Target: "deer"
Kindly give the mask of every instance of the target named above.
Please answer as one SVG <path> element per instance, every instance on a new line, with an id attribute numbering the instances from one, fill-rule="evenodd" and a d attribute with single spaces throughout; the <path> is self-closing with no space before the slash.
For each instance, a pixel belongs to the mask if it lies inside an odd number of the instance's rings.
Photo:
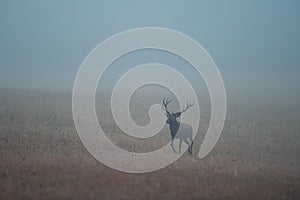
<path id="1" fill-rule="evenodd" d="M 166 118 L 167 116 L 166 124 L 168 124 L 170 129 L 171 141 L 171 146 L 174 153 L 178 153 L 177 152 L 174 147 L 173 142 L 175 139 L 179 139 L 179 154 L 181 153 L 181 149 L 182 141 L 184 141 L 188 146 L 188 152 L 191 156 L 192 152 L 193 144 L 193 129 L 189 124 L 183 123 L 177 121 L 177 118 L 181 116 L 182 113 L 186 111 L 191 107 L 193 106 L 193 103 L 187 103 L 185 108 L 184 109 L 180 111 L 175 113 L 169 111 L 167 106 L 171 101 L 171 99 L 163 99 L 162 106 L 162 108 L 165 112 Z"/>

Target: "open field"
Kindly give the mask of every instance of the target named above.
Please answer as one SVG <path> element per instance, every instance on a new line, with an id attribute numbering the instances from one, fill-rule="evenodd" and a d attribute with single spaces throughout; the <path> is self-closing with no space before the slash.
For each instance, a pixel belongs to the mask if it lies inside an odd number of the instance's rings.
<path id="1" fill-rule="evenodd" d="M 213 150 L 205 159 L 201 160 L 196 155 L 200 147 L 209 119 L 209 109 L 203 109 L 199 132 L 194 145 L 194 151 L 192 156 L 185 154 L 177 161 L 164 169 L 155 172 L 144 174 L 132 174 L 122 173 L 109 168 L 97 161 L 90 155 L 82 144 L 76 132 L 72 119 L 71 92 L 56 91 L 20 90 L 14 90 L 0 89 L 0 199 L 131 199 L 252 199 L 300 199 L 300 99 L 298 95 L 282 96 L 271 96 L 256 94 L 244 95 L 238 92 L 229 91 L 227 119 L 221 138 Z M 121 133 L 114 123 L 111 114 L 103 102 L 108 101 L 100 95 L 96 106 L 100 123 L 110 139 L 123 148 L 130 150 L 148 151 L 158 148 L 169 141 L 168 127 L 163 129 L 156 139 L 140 140 L 130 138 Z M 137 122 L 144 123 L 148 120 L 143 116 L 145 109 L 142 103 L 132 110 Z M 160 142 L 156 143 L 158 137 Z"/>

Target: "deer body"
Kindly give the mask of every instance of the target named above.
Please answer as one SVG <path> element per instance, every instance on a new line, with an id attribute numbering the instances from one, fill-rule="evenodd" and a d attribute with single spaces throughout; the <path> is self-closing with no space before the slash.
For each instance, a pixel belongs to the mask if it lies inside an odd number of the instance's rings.
<path id="1" fill-rule="evenodd" d="M 170 102 L 172 100 L 163 100 L 163 108 L 166 112 L 166 114 L 167 118 L 166 123 L 169 124 L 170 132 L 172 140 L 171 142 L 171 146 L 173 150 L 173 151 L 177 153 L 173 145 L 174 138 L 175 139 L 179 139 L 179 153 L 181 152 L 181 148 L 182 142 L 183 140 L 188 146 L 188 150 L 189 154 L 192 154 L 193 140 L 193 130 L 191 126 L 189 124 L 183 123 L 178 122 L 176 118 L 177 118 L 190 107 L 194 104 L 187 104 L 187 107 L 182 111 L 175 113 L 171 113 L 167 110 L 167 106 Z"/>

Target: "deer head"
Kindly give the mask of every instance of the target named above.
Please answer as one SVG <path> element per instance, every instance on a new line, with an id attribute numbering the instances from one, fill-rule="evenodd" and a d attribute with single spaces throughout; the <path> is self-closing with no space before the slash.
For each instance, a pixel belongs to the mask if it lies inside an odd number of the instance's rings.
<path id="1" fill-rule="evenodd" d="M 187 110 L 192 106 L 193 106 L 193 103 L 188 103 L 186 104 L 186 108 L 180 111 L 175 113 L 173 112 L 168 111 L 167 105 L 168 107 L 168 105 L 171 101 L 171 99 L 163 99 L 162 109 L 166 112 L 167 119 L 166 122 L 168 124 L 171 126 L 177 125 L 178 123 L 176 119 L 181 116 L 181 114 Z"/>

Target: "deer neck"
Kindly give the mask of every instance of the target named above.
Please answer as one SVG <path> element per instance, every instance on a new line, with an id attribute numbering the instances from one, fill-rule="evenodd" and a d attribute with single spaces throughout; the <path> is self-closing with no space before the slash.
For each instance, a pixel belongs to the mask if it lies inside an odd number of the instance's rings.
<path id="1" fill-rule="evenodd" d="M 170 124 L 170 129 L 172 138 L 174 138 L 179 128 L 180 123 L 177 121 L 173 122 L 175 123 Z"/>

